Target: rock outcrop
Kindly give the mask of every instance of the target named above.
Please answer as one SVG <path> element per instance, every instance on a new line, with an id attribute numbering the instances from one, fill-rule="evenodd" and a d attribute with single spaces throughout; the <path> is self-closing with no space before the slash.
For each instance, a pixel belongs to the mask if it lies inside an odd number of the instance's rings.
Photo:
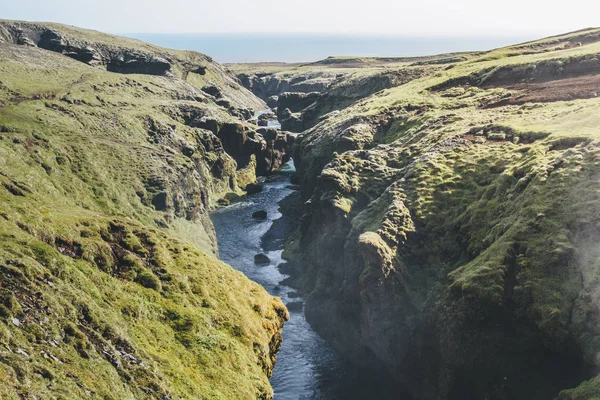
<path id="1" fill-rule="evenodd" d="M 277 110 L 277 114 L 284 130 L 298 133 L 310 128 L 317 124 L 326 114 L 341 110 L 362 99 L 382 90 L 401 85 L 428 73 L 431 69 L 424 65 L 419 65 L 414 68 L 405 68 L 398 71 L 382 71 L 378 69 L 355 74 L 347 72 L 335 75 L 331 72 L 321 72 L 301 73 L 285 79 L 279 77 L 277 73 L 251 76 L 244 73 L 238 75 L 243 85 L 267 102 L 269 106 Z"/>
<path id="2" fill-rule="evenodd" d="M 526 50 L 519 46 L 496 51 L 509 56 L 496 64 L 494 52 L 445 63 L 414 63 L 410 79 L 400 80 L 393 88 L 374 93 L 366 89 L 364 97 L 336 113 L 329 113 L 315 127 L 297 136 L 294 155 L 305 206 L 298 232 L 288 238 L 285 255 L 298 271 L 297 281 L 309 294 L 305 315 L 314 328 L 347 358 L 360 366 L 385 369 L 417 399 L 591 399 L 600 392 L 596 376 L 600 338 L 598 297 L 594 277 L 599 271 L 598 254 L 593 245 L 599 238 L 600 197 L 595 189 L 600 182 L 600 137 L 595 129 L 600 103 L 581 90 L 571 90 L 580 78 L 592 91 L 596 72 L 594 46 L 578 46 L 576 59 L 562 52 L 571 35 L 537 42 Z M 572 91 L 569 103 L 558 97 L 533 98 L 533 103 L 517 103 L 520 97 L 540 90 L 538 75 L 544 76 L 544 87 L 563 87 Z M 565 73 L 544 73 L 550 64 Z M 510 77 L 526 78 L 514 87 Z M 597 38 L 598 30 L 590 30 L 583 33 Z"/>

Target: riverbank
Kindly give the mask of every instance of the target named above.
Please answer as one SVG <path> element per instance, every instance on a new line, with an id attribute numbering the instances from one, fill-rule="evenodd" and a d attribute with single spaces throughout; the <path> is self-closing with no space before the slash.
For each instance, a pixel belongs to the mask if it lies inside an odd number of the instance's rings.
<path id="1" fill-rule="evenodd" d="M 378 378 L 372 371 L 362 371 L 353 367 L 329 347 L 307 322 L 304 312 L 305 297 L 287 284 L 289 276 L 285 274 L 285 261 L 281 257 L 285 238 L 295 229 L 299 215 L 282 215 L 279 210 L 282 201 L 300 206 L 299 192 L 290 188 L 290 178 L 296 173 L 292 161 L 283 168 L 267 178 L 260 178 L 264 189 L 259 193 L 246 196 L 236 203 L 210 214 L 216 231 L 220 258 L 262 286 L 272 295 L 279 296 L 289 309 L 291 319 L 284 325 L 282 346 L 277 356 L 277 361 L 271 380 L 276 400 L 343 400 L 362 400 L 366 398 L 398 400 L 398 391 L 384 375 Z M 254 258 L 255 254 L 265 254 L 271 261 L 265 265 L 256 265 Z M 266 211 L 267 218 L 259 221 L 251 215 L 258 211 Z"/>

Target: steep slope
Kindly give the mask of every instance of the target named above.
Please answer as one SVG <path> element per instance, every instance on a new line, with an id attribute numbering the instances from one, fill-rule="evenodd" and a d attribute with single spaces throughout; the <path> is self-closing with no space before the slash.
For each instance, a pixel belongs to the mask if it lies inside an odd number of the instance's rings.
<path id="1" fill-rule="evenodd" d="M 300 268 L 299 283 L 311 294 L 305 308 L 308 320 L 328 341 L 357 364 L 385 368 L 418 399 L 592 399 L 600 393 L 596 374 L 600 335 L 597 281 L 600 265 L 597 243 L 600 236 L 600 198 L 597 188 L 600 183 L 599 79 L 600 29 L 589 30 L 470 56 L 445 63 L 415 62 L 413 67 L 429 65 L 429 73 L 359 100 L 297 137 L 294 158 L 306 204 L 299 231 L 287 240 L 286 256 Z"/>
<path id="2" fill-rule="evenodd" d="M 281 340 L 281 327 L 288 314 L 281 302 L 216 258 L 216 241 L 208 211 L 219 203 L 242 194 L 243 187 L 289 156 L 289 139 L 278 135 L 265 138 L 243 120 L 265 106 L 211 59 L 198 53 L 170 51 L 130 40 L 59 25 L 0 21 L 0 255 L 0 398 L 203 398 L 208 399 L 271 398 L 273 394 L 268 381 Z"/>

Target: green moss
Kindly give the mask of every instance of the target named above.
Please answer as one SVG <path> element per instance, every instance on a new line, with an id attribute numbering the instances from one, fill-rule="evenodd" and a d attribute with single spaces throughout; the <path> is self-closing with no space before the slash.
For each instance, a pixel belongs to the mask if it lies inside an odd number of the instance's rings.
<path id="1" fill-rule="evenodd" d="M 577 388 L 566 390 L 561 391 L 556 400 L 596 400 L 600 399 L 600 378 L 595 378 L 588 381 L 582 382 Z"/>
<path id="2" fill-rule="evenodd" d="M 161 284 L 159 279 L 149 270 L 145 269 L 139 272 L 138 271 L 135 281 L 141 285 L 147 288 L 159 291 L 161 288 Z"/>
<path id="3" fill-rule="evenodd" d="M 5 22 L 0 22 L 0 243 L 0 347 L 4 349 L 0 366 L 0 398 L 34 397 L 47 399 L 96 397 L 108 399 L 175 398 L 238 399 L 272 395 L 267 376 L 273 366 L 273 359 L 257 357 L 253 343 L 269 355 L 272 339 L 278 337 L 285 314 L 284 306 L 242 275 L 216 259 L 215 239 L 207 213 L 217 200 L 235 188 L 235 161 L 214 146 L 212 134 L 186 125 L 178 110 L 185 108 L 226 121 L 235 119 L 215 104 L 194 99 L 196 78 L 114 74 L 48 51 L 3 43 Z M 205 81 L 221 85 L 238 107 L 262 104 L 242 88 L 217 64 L 197 53 L 165 51 L 173 57 L 177 75 L 185 62 L 206 64 Z M 113 48 L 128 47 L 150 53 L 163 50 L 137 41 L 51 24 L 76 43 L 87 42 Z M 150 117 L 173 129 L 174 134 L 158 144 L 152 137 L 147 122 Z M 159 191 L 169 193 L 165 209 L 156 210 L 151 201 Z M 258 303 L 266 311 L 259 316 L 251 306 Z M 165 317 L 172 312 L 181 317 L 175 322 Z M 212 168 L 218 162 L 223 169 Z"/>
<path id="4" fill-rule="evenodd" d="M 427 359 L 435 363 L 440 375 L 414 385 L 417 398 L 423 385 L 465 388 L 465 397 L 481 398 L 498 396 L 495 383 L 465 386 L 464 381 L 496 382 L 497 372 L 518 369 L 519 378 L 527 376 L 551 398 L 580 376 L 565 370 L 564 376 L 545 379 L 537 357 L 560 358 L 566 354 L 582 364 L 595 363 L 600 343 L 596 329 L 598 256 L 597 245 L 600 204 L 597 191 L 600 180 L 600 137 L 598 133 L 600 102 L 582 91 L 563 102 L 560 96 L 596 77 L 581 65 L 592 65 L 600 48 L 600 29 L 583 32 L 471 55 L 449 65 L 420 62 L 409 67 L 423 74 L 405 83 L 364 97 L 300 135 L 295 145 L 296 161 L 306 205 L 301 227 L 289 238 L 283 255 L 306 266 L 301 280 L 310 296 L 312 322 L 326 338 L 351 356 L 360 358 L 356 345 L 369 349 L 391 370 L 427 378 L 430 370 L 413 371 Z M 374 133 L 368 146 L 360 147 L 348 142 L 347 132 L 359 124 Z M 535 97 L 554 85 L 562 88 L 549 97 Z M 588 389 L 596 384 L 583 384 L 580 391 L 591 398 L 599 395 Z M 369 332 L 368 338 L 348 332 Z M 531 103 L 520 104 L 530 94 Z M 521 387 L 517 393 L 526 393 L 529 388 Z M 514 391 L 501 394 L 513 398 Z M 433 337 L 426 347 L 419 345 Z"/>

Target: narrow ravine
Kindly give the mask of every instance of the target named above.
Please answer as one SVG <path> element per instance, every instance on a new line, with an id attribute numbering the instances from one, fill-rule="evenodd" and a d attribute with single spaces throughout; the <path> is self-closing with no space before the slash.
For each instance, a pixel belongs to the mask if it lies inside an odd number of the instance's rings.
<path id="1" fill-rule="evenodd" d="M 287 276 L 280 272 L 278 265 L 285 261 L 281 259 L 284 237 L 287 229 L 285 217 L 277 222 L 277 229 L 271 229 L 273 221 L 283 217 L 279 211 L 279 202 L 291 195 L 299 195 L 289 188 L 290 178 L 295 171 L 292 160 L 284 168 L 266 179 L 261 179 L 264 185 L 263 192 L 247 196 L 241 201 L 212 213 L 212 220 L 216 229 L 220 258 L 242 272 L 248 277 L 263 286 L 271 294 L 281 297 L 284 302 L 289 305 L 291 318 L 284 327 L 282 347 L 277 357 L 277 363 L 271 380 L 275 393 L 275 400 L 316 399 L 398 399 L 397 394 L 393 396 L 394 391 L 378 380 L 350 367 L 317 334 L 306 321 L 303 309 L 304 298 L 298 296 L 295 290 L 281 283 Z M 255 265 L 254 256 L 261 253 L 266 254 L 271 261 L 268 265 Z M 262 209 L 267 212 L 267 219 L 261 221 L 253 218 L 251 214 Z"/>

